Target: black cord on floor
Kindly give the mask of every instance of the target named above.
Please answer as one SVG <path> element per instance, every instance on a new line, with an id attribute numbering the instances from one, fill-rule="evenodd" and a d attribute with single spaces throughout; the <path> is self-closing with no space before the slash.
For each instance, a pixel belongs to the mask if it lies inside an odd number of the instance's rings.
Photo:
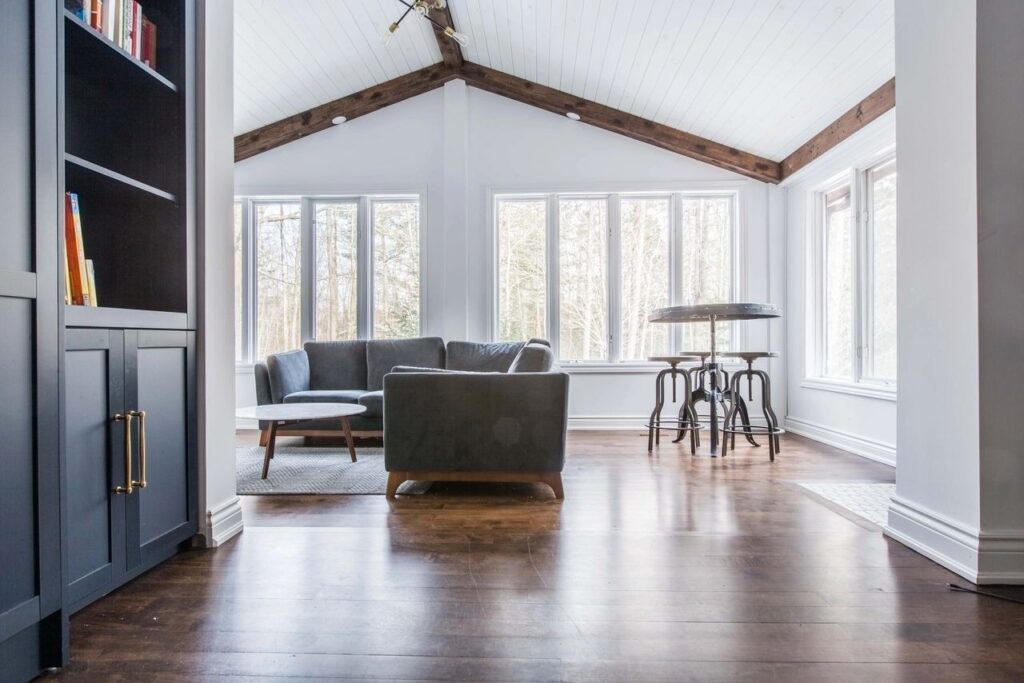
<path id="1" fill-rule="evenodd" d="M 1024 600 L 1000 595 L 988 592 L 968 588 L 955 584 L 948 583 L 947 585 L 950 590 L 960 592 L 970 593 L 982 596 L 994 598 L 1019 604 L 1024 604 Z"/>

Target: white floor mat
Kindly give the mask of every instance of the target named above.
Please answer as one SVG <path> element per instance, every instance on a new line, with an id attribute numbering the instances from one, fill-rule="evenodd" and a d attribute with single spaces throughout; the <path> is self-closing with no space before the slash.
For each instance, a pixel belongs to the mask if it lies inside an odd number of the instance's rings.
<path id="1" fill-rule="evenodd" d="M 887 483 L 859 483 L 799 482 L 800 486 L 829 501 L 879 526 L 885 526 L 890 500 L 895 491 L 895 484 Z"/>

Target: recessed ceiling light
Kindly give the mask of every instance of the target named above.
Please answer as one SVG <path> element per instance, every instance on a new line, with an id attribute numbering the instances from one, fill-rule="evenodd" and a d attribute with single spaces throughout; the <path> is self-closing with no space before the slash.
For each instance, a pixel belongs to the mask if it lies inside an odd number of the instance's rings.
<path id="1" fill-rule="evenodd" d="M 332 124 L 337 125 L 344 123 L 348 119 L 344 116 L 337 116 L 332 119 Z"/>
<path id="2" fill-rule="evenodd" d="M 581 118 L 580 115 L 575 112 L 571 111 L 570 111 L 566 113 L 566 117 L 574 121 L 578 121 L 582 119 Z"/>

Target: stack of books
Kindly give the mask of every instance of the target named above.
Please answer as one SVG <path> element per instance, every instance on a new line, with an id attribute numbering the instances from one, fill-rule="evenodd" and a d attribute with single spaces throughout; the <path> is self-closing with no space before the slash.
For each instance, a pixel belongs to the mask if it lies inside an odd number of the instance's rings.
<path id="1" fill-rule="evenodd" d="M 77 194 L 68 192 L 65 198 L 65 258 L 64 262 L 65 272 L 65 304 L 72 305 L 98 306 L 98 300 L 96 291 L 94 265 L 92 259 L 86 259 L 82 231 L 82 225 Z"/>
<path id="2" fill-rule="evenodd" d="M 66 8 L 73 14 L 121 48 L 150 67 L 156 69 L 157 29 L 155 23 L 145 16 L 141 4 L 136 0 L 66 0 Z"/>

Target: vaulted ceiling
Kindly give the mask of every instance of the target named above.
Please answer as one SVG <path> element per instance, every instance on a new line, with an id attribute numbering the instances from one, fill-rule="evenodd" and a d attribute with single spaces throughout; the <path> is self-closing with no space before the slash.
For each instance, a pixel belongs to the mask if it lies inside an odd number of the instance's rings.
<path id="1" fill-rule="evenodd" d="M 894 76 L 893 0 L 448 0 L 455 26 L 472 38 L 462 52 L 467 61 L 754 154 L 780 161 Z M 241 134 L 442 61 L 435 34 L 427 22 L 411 15 L 386 47 L 380 37 L 404 7 L 395 0 L 235 0 L 235 132 Z"/>

